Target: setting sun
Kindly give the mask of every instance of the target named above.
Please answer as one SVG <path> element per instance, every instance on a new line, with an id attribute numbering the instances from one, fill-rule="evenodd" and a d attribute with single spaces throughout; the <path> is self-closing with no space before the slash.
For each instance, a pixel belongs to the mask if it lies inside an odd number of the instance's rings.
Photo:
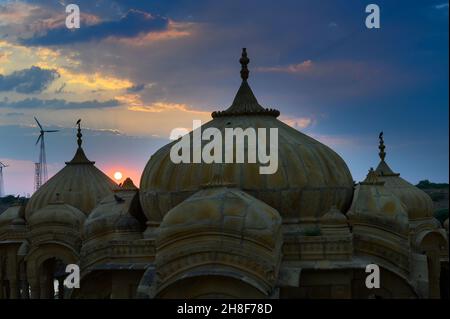
<path id="1" fill-rule="evenodd" d="M 116 181 L 120 181 L 121 180 L 123 176 L 121 172 L 118 171 L 114 173 L 114 178 Z"/>

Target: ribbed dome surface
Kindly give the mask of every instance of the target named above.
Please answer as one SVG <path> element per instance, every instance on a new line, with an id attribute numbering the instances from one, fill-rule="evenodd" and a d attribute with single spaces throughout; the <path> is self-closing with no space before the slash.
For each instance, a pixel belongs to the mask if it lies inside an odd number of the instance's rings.
<path id="1" fill-rule="evenodd" d="M 86 218 L 85 214 L 78 209 L 70 205 L 64 204 L 65 203 L 55 202 L 57 203 L 52 203 L 41 209 L 37 211 L 30 217 L 28 221 L 31 227 L 34 227 L 40 224 L 47 224 L 49 223 L 62 224 L 79 229 L 83 224 L 85 218 Z"/>
<path id="2" fill-rule="evenodd" d="M 278 111 L 260 107 L 247 83 L 244 80 L 232 105 L 227 111 L 213 113 L 214 119 L 202 126 L 202 130 L 211 127 L 219 129 L 222 134 L 222 145 L 225 145 L 225 128 L 266 128 L 267 133 L 272 128 L 278 128 L 278 171 L 273 174 L 259 174 L 260 164 L 239 163 L 220 164 L 192 163 L 174 164 L 170 157 L 171 147 L 176 141 L 165 146 L 155 153 L 145 167 L 141 180 L 141 203 L 150 222 L 158 223 L 169 210 L 200 189 L 201 185 L 210 181 L 215 174 L 220 174 L 223 179 L 277 209 L 285 221 L 297 222 L 301 219 L 303 221 L 315 222 L 334 205 L 341 211 L 346 212 L 350 205 L 353 192 L 353 179 L 347 166 L 341 157 L 328 147 L 276 119 Z M 233 152 L 236 156 L 236 144 Z M 192 140 L 193 132 L 189 134 Z"/>
<path id="3" fill-rule="evenodd" d="M 393 172 L 383 159 L 379 164 L 376 170 L 379 180 L 384 182 L 384 186 L 394 194 L 404 203 L 407 208 L 408 214 L 410 220 L 432 217 L 433 215 L 433 203 L 429 195 L 400 177 L 400 174 Z"/>
<path id="4" fill-rule="evenodd" d="M 364 220 L 369 223 L 378 224 L 381 226 L 391 228 L 401 233 L 408 233 L 409 229 L 409 225 L 408 216 L 405 205 L 402 202 L 392 191 L 392 190 L 384 186 L 384 182 L 379 179 L 372 170 L 369 174 L 375 175 L 371 181 L 369 181 L 370 176 L 356 187 L 352 204 L 347 216 L 353 220 Z"/>
<path id="5" fill-rule="evenodd" d="M 27 219 L 36 211 L 55 201 L 60 201 L 75 207 L 88 215 L 91 211 L 99 202 L 103 198 L 109 194 L 112 194 L 112 190 L 118 186 L 99 169 L 94 166 L 94 162 L 90 162 L 86 157 L 82 148 L 79 147 L 72 161 L 66 163 L 65 167 L 49 180 L 36 192 L 32 196 L 26 207 L 26 215 Z"/>
<path id="6" fill-rule="evenodd" d="M 112 232 L 135 232 L 140 233 L 141 229 L 141 226 L 138 220 L 131 215 L 132 212 L 139 210 L 140 214 L 142 214 L 138 201 L 138 190 L 134 185 L 130 179 L 127 179 L 122 187 L 116 190 L 114 194 L 109 195 L 102 199 L 98 206 L 94 209 L 86 220 L 84 226 L 84 234 L 86 238 L 88 238 Z M 132 187 L 129 186 L 130 183 Z"/>
<path id="7" fill-rule="evenodd" d="M 176 236 L 178 234 L 182 235 L 188 231 L 218 231 L 238 234 L 243 237 L 256 237 L 271 245 L 275 246 L 278 238 L 281 222 L 280 216 L 276 210 L 255 198 L 237 189 L 218 186 L 201 190 L 171 210 L 165 217 L 159 229 L 159 239 L 163 238 Z"/>
<path id="8" fill-rule="evenodd" d="M 24 209 L 23 206 L 19 205 L 14 205 L 5 210 L 4 212 L 0 213 L 0 228 L 4 226 L 8 226 L 9 225 L 14 223 L 12 222 L 19 222 L 26 223 L 23 219 L 23 213 Z"/>

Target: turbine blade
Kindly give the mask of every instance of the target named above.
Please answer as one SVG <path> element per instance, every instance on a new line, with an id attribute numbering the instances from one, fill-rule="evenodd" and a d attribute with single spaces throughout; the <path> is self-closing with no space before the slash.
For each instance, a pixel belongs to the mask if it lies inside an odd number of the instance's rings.
<path id="1" fill-rule="evenodd" d="M 48 133 L 55 132 L 59 132 L 59 130 L 45 130 L 44 132 Z"/>
<path id="2" fill-rule="evenodd" d="M 35 145 L 37 145 L 41 138 L 42 138 L 43 134 L 44 133 L 41 133 L 38 138 Z"/>
<path id="3" fill-rule="evenodd" d="M 40 123 L 36 117 L 34 117 L 34 118 L 41 130 L 43 130 L 43 128 Z"/>

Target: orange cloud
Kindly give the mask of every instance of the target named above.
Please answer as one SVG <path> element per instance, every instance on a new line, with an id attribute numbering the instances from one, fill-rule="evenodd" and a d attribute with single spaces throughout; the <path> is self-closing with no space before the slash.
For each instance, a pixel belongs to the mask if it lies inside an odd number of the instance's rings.
<path id="1" fill-rule="evenodd" d="M 91 90 L 120 90 L 127 89 L 133 86 L 135 84 L 127 79 L 121 79 L 116 77 L 105 75 L 99 72 L 91 73 L 93 74 L 83 73 L 77 73 L 63 67 L 43 61 L 34 64 L 44 69 L 54 69 L 60 74 L 61 78 L 61 82 L 65 82 L 68 86 L 69 84 L 85 87 Z"/>
<path id="2" fill-rule="evenodd" d="M 111 41 L 116 42 L 127 45 L 138 46 L 143 46 L 152 43 L 156 41 L 161 41 L 170 40 L 187 37 L 193 34 L 194 23 L 182 23 L 176 22 L 169 20 L 167 29 L 162 31 L 153 31 L 143 34 L 137 36 L 133 38 L 126 38 L 110 37 L 105 41 Z"/>
<path id="3" fill-rule="evenodd" d="M 159 102 L 155 102 L 149 105 L 139 105 L 130 106 L 129 105 L 128 110 L 132 111 L 156 113 L 168 111 L 179 111 L 191 113 L 206 114 L 210 114 L 210 112 L 195 110 L 189 107 L 188 105 L 184 104 L 175 103 Z"/>
<path id="4" fill-rule="evenodd" d="M 12 53 L 11 51 L 6 51 L 4 52 L 0 52 L 0 63 L 5 63 L 9 61 L 9 57 L 13 54 Z"/>
<path id="5" fill-rule="evenodd" d="M 183 112 L 200 114 L 209 115 L 211 112 L 205 111 L 195 110 L 186 104 L 178 103 L 163 102 L 163 101 L 154 102 L 148 105 L 143 102 L 139 94 L 123 94 L 125 95 L 116 96 L 115 99 L 119 101 L 121 104 L 126 105 L 129 111 L 139 112 L 158 113 L 170 111 L 179 111 Z"/>

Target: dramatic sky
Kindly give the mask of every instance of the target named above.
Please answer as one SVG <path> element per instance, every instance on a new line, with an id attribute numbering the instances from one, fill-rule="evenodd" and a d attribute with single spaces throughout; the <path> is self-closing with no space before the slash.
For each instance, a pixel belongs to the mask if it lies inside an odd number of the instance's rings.
<path id="1" fill-rule="evenodd" d="M 76 149 L 75 122 L 82 117 L 84 128 L 84 147 L 88 157 L 110 176 L 117 170 L 139 182 L 140 174 L 151 155 L 168 141 L 170 131 L 177 127 L 192 128 L 192 119 L 209 120 L 211 111 L 225 109 L 230 105 L 240 82 L 238 61 L 242 47 L 247 47 L 250 59 L 250 83 L 261 105 L 281 110 L 280 119 L 331 147 L 344 158 L 357 182 L 363 179 L 369 168 L 378 164 L 378 132 L 384 130 L 388 164 L 413 184 L 425 178 L 437 182 L 447 182 L 449 158 L 448 33 L 449 6 L 447 1 L 348 1 L 344 0 L 310 1 L 244 1 L 82 0 L 0 1 L 0 160 L 10 165 L 4 172 L 7 193 L 16 194 L 32 193 L 34 162 L 38 160 L 38 148 L 35 144 L 38 132 L 33 116 L 37 117 L 47 128 L 61 130 L 46 137 L 47 157 L 50 176 L 61 169 L 66 161 L 71 159 Z M 65 6 L 70 3 L 78 4 L 81 11 L 81 29 L 69 30 L 65 27 Z M 381 29 L 365 28 L 365 5 L 375 3 L 381 7 Z"/>

